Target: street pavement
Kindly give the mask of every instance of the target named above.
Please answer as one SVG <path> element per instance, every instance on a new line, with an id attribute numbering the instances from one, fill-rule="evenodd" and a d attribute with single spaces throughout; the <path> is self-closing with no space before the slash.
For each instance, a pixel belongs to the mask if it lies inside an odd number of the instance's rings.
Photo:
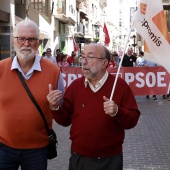
<path id="1" fill-rule="evenodd" d="M 152 100 L 150 96 L 149 100 L 144 97 L 146 96 L 136 96 L 136 100 L 138 104 L 141 114 L 139 121 L 136 127 L 130 130 L 126 130 L 126 134 L 124 143 L 123 148 L 124 166 L 123 170 L 170 170 L 170 102 L 165 99 L 162 99 L 162 96 L 157 96 L 159 100 Z M 58 138 L 58 157 L 48 162 L 48 170 L 68 170 L 68 165 L 70 154 L 70 145 L 71 143 L 69 139 L 69 127 L 63 127 L 59 125 L 54 122 L 54 130 L 56 131 Z"/>

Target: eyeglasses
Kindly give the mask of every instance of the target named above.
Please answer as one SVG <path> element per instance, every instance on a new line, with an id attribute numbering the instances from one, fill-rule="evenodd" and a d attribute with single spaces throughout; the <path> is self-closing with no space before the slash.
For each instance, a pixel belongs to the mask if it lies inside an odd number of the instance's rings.
<path id="1" fill-rule="evenodd" d="M 94 60 L 92 59 L 107 59 L 105 58 L 101 58 L 90 56 L 86 56 L 86 57 L 81 55 L 80 58 L 81 60 L 85 59 L 86 62 L 90 63 Z"/>
<path id="2" fill-rule="evenodd" d="M 47 52 L 52 52 L 49 50 L 47 50 Z"/>
<path id="3" fill-rule="evenodd" d="M 17 42 L 20 44 L 24 44 L 26 41 L 27 39 L 28 41 L 28 43 L 32 45 L 35 45 L 36 44 L 38 39 L 36 38 L 31 38 L 19 37 L 15 37 L 13 38 L 17 38 Z"/>

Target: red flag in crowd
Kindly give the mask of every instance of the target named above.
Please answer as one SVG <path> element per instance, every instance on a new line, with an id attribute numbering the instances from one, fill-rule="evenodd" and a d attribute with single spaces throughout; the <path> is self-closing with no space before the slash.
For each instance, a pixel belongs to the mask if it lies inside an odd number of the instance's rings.
<path id="1" fill-rule="evenodd" d="M 73 38 L 73 44 L 74 50 L 76 53 L 79 49 L 79 48 L 75 41 L 74 36 Z"/>
<path id="2" fill-rule="evenodd" d="M 109 45 L 110 41 L 110 39 L 107 28 L 105 22 L 104 24 L 103 31 L 105 34 L 105 42 L 104 40 L 105 45 Z"/>

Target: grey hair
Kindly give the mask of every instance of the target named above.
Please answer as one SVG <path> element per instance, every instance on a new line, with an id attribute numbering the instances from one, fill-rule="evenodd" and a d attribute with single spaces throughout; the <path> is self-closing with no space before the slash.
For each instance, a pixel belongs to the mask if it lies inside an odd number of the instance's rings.
<path id="1" fill-rule="evenodd" d="M 37 37 L 38 39 L 39 37 L 39 31 L 40 33 L 38 25 L 33 21 L 28 19 L 24 19 L 26 20 L 23 20 L 18 23 L 17 24 L 14 29 L 13 36 L 17 36 L 19 28 L 23 26 L 25 27 L 29 27 L 28 26 L 33 28 L 34 29 L 35 29 Z"/>
<path id="2" fill-rule="evenodd" d="M 104 56 L 108 61 L 109 63 L 111 59 L 111 55 L 109 50 L 104 46 L 103 45 L 104 51 Z"/>

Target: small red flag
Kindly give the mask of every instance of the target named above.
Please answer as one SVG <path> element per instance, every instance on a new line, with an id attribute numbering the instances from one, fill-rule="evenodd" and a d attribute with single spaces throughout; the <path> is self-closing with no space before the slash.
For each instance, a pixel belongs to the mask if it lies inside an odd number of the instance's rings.
<path id="1" fill-rule="evenodd" d="M 78 47 L 74 38 L 73 36 L 73 44 L 74 50 L 76 53 L 79 49 L 79 47 Z"/>
<path id="2" fill-rule="evenodd" d="M 109 45 L 110 41 L 110 39 L 107 28 L 105 22 L 104 24 L 103 31 L 105 34 L 105 42 L 104 40 L 105 45 Z"/>

